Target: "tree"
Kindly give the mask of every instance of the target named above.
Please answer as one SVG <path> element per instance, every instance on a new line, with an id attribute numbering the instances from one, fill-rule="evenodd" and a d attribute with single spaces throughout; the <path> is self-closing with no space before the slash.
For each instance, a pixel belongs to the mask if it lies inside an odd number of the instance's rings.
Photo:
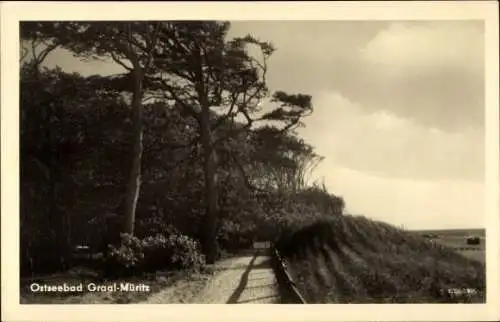
<path id="1" fill-rule="evenodd" d="M 56 38 L 46 37 L 45 32 L 49 31 L 51 27 L 41 22 L 22 22 L 20 29 L 20 38 L 21 42 L 20 51 L 20 60 L 21 66 L 28 67 L 23 70 L 27 71 L 28 70 L 33 73 L 36 78 L 39 77 L 39 73 L 41 72 L 41 66 L 49 54 L 61 45 Z"/>
<path id="2" fill-rule="evenodd" d="M 67 244 L 68 235 L 67 230 L 69 223 L 65 216 L 61 216 L 57 202 L 60 191 L 58 183 L 62 170 L 57 167 L 58 161 L 54 132 L 50 127 L 40 127 L 39 124 L 46 124 L 53 123 L 55 106 L 49 103 L 52 94 L 42 87 L 42 64 L 50 53 L 59 46 L 57 41 L 45 39 L 39 32 L 40 25 L 36 23 L 31 24 L 22 24 L 20 30 L 20 48 L 21 103 L 20 110 L 21 136 L 33 134 L 38 138 L 38 151 L 45 151 L 41 153 L 27 153 L 25 141 L 21 141 L 21 162 L 20 171 L 22 176 L 31 168 L 35 168 L 43 178 L 45 184 L 43 194 L 48 203 L 47 212 L 43 218 L 56 224 L 51 227 L 55 232 L 47 232 L 47 235 L 55 235 L 58 240 L 56 244 L 61 248 L 59 264 L 63 266 L 67 264 L 67 252 L 64 248 Z M 25 248 L 30 257 L 31 238 Z M 30 194 L 36 194 L 32 186 L 23 185 L 23 188 L 31 189 Z"/>
<path id="3" fill-rule="evenodd" d="M 315 153 L 313 147 L 308 144 L 296 136 L 294 132 L 281 133 L 281 131 L 275 127 L 271 126 L 265 126 L 253 132 L 251 138 L 252 144 L 255 148 L 249 161 L 250 167 L 249 171 L 254 174 L 254 184 L 258 186 L 262 189 L 271 189 L 286 192 L 297 192 L 306 188 L 310 183 L 310 176 L 312 172 L 324 158 Z"/>
<path id="4" fill-rule="evenodd" d="M 144 76 L 154 69 L 154 55 L 158 37 L 158 32 L 162 23 L 158 22 L 66 22 L 36 23 L 40 29 L 40 33 L 45 39 L 49 39 L 72 51 L 76 56 L 88 59 L 96 59 L 109 58 L 124 68 L 128 74 L 123 77 L 118 77 L 115 82 L 123 85 L 123 80 L 126 80 L 124 90 L 132 92 L 131 105 L 131 116 L 133 127 L 133 146 L 131 167 L 126 192 L 124 207 L 123 232 L 133 234 L 135 222 L 135 213 L 141 185 L 141 168 L 143 148 L 143 117 L 142 102 L 144 94 L 143 85 Z M 126 84 L 127 80 L 132 84 Z"/>
<path id="5" fill-rule="evenodd" d="M 201 155 L 203 172 L 205 215 L 203 243 L 208 262 L 214 262 L 216 249 L 215 245 L 218 223 L 219 180 L 221 152 L 225 162 L 230 161 L 248 188 L 259 190 L 249 176 L 250 170 L 242 161 L 241 149 L 234 149 L 235 142 L 244 142 L 252 147 L 251 133 L 258 131 L 259 126 L 273 124 L 276 136 L 287 136 L 301 123 L 301 119 L 312 111 L 312 104 L 310 95 L 297 94 L 291 95 L 281 91 L 271 93 L 266 84 L 267 62 L 274 51 L 272 44 L 248 36 L 227 40 L 227 34 L 230 27 L 229 22 L 202 21 L 180 22 L 63 22 L 36 23 L 37 36 L 49 43 L 55 43 L 69 50 L 82 59 L 111 59 L 124 68 L 125 73 L 121 75 L 88 77 L 88 81 L 93 84 L 96 93 L 109 92 L 125 92 L 131 94 L 129 99 L 133 129 L 132 142 L 133 150 L 124 202 L 123 232 L 134 233 L 136 212 L 141 187 L 144 126 L 144 102 L 161 103 L 156 109 L 168 108 L 182 111 L 180 118 L 190 117 L 192 121 L 185 124 L 189 127 L 190 138 L 179 144 L 165 144 L 163 139 L 153 141 L 150 151 L 174 147 L 192 147 L 184 153 L 192 160 Z M 295 160 L 289 155 L 280 155 L 281 160 L 290 162 L 289 173 L 282 172 L 281 181 L 300 172 L 299 159 Z M 260 55 L 250 55 L 250 49 L 256 49 Z M 176 137 L 182 137 L 180 128 L 175 130 Z M 148 170 L 148 176 L 153 176 L 153 171 Z M 233 175 L 232 169 L 224 174 Z M 302 179 L 296 179 L 298 186 Z"/>
<path id="6" fill-rule="evenodd" d="M 105 92 L 94 77 L 85 78 L 80 75 L 66 73 L 58 68 L 50 70 L 42 67 L 36 79 L 31 70 L 32 65 L 26 64 L 22 69 L 20 81 L 20 139 L 21 209 L 20 213 L 22 261 L 23 270 L 32 272 L 41 269 L 58 269 L 69 266 L 70 247 L 74 241 L 97 240 L 100 236 L 85 227 L 91 217 L 109 210 L 117 201 L 116 191 L 120 188 L 124 170 L 122 166 L 126 148 L 126 127 L 123 121 L 127 113 L 126 106 L 119 93 Z"/>
<path id="7" fill-rule="evenodd" d="M 260 41 L 250 35 L 230 40 L 226 39 L 230 26 L 229 22 L 204 21 L 170 22 L 160 29 L 158 37 L 161 45 L 157 54 L 156 66 L 159 72 L 151 77 L 147 77 L 149 87 L 157 90 L 159 97 L 172 101 L 184 108 L 187 113 L 197 121 L 204 162 L 204 175 L 206 216 L 204 245 L 208 263 L 213 263 L 216 257 L 217 205 L 217 192 L 218 184 L 217 169 L 218 159 L 215 147 L 241 132 L 253 130 L 256 122 L 260 121 L 273 122 L 282 124 L 281 132 L 285 133 L 300 124 L 300 119 L 312 111 L 311 96 L 302 94 L 290 95 L 282 91 L 277 91 L 271 95 L 271 102 L 278 105 L 264 112 L 260 106 L 264 99 L 269 98 L 270 94 L 266 84 L 267 62 L 274 51 L 271 43 Z M 229 131 L 219 132 L 220 126 L 225 122 L 234 125 L 237 117 L 242 118 L 245 122 L 243 126 L 235 126 Z M 248 52 L 250 46 L 258 49 L 262 57 L 256 58 Z M 243 168 L 239 167 L 242 175 L 246 176 Z"/>

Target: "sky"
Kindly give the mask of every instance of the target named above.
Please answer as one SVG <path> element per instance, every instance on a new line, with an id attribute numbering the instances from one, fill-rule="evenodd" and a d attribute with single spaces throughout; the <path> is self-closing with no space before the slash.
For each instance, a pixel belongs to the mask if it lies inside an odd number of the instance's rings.
<path id="1" fill-rule="evenodd" d="M 485 107 L 484 54 L 484 27 L 482 22 L 470 21 L 233 21 L 230 36 L 249 34 L 273 43 L 277 50 L 269 60 L 268 84 L 270 89 L 313 95 L 314 112 L 304 120 L 305 126 L 298 133 L 325 158 L 315 172 L 313 177 L 323 180 L 330 192 L 343 197 L 346 203 L 346 212 L 365 216 L 410 229 L 484 228 L 487 222 L 483 215 L 484 193 L 484 113 Z M 108 74 L 122 72 L 121 67 L 111 62 L 80 62 L 62 49 L 48 56 L 46 66 L 58 65 L 68 71 L 75 71 L 86 75 L 99 73 Z"/>

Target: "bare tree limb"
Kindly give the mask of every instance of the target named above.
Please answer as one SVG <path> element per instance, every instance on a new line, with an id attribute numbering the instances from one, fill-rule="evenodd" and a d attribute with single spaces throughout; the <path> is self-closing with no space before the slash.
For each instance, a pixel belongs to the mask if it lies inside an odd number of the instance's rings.
<path id="1" fill-rule="evenodd" d="M 238 93 L 233 93 L 235 92 L 231 93 L 231 98 L 232 98 L 228 112 L 223 116 L 219 118 L 215 124 L 213 125 L 211 129 L 212 131 L 217 129 L 220 125 L 232 116 L 233 116 L 233 112 L 236 105 L 237 96 L 239 96 Z"/>
<path id="2" fill-rule="evenodd" d="M 184 102 L 177 94 L 177 92 L 175 88 L 162 79 L 156 78 L 155 80 L 159 81 L 165 89 L 169 92 L 173 99 L 185 109 L 198 123 L 199 124 L 201 124 L 201 119 L 199 113 L 195 111 L 193 107 L 189 105 L 184 103 Z"/>
<path id="3" fill-rule="evenodd" d="M 48 45 L 39 55 L 38 60 L 41 62 L 45 60 L 49 53 L 56 49 L 58 46 L 58 44 L 50 44 L 52 45 Z"/>
<path id="4" fill-rule="evenodd" d="M 132 71 L 133 69 L 133 68 L 126 66 L 116 55 L 113 51 L 110 51 L 111 58 L 118 64 L 128 71 Z"/>
<path id="5" fill-rule="evenodd" d="M 31 41 L 31 47 L 32 53 L 36 62 L 37 59 L 37 56 L 36 49 L 38 46 L 38 44 L 36 44 L 36 39 Z"/>
<path id="6" fill-rule="evenodd" d="M 255 186 L 251 183 L 250 179 L 246 173 L 245 169 L 244 168 L 239 161 L 234 155 L 231 150 L 229 153 L 231 158 L 239 171 L 244 181 L 246 187 L 251 190 L 261 193 L 269 193 L 269 192 L 263 189 L 261 189 Z"/>
<path id="7" fill-rule="evenodd" d="M 26 57 L 29 54 L 29 50 L 27 48 L 23 47 L 21 47 L 20 58 L 20 62 L 22 62 Z"/>

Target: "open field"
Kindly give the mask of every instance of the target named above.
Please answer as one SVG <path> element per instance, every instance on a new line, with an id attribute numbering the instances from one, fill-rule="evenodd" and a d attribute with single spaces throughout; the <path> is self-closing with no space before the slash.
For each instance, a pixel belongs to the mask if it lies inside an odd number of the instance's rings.
<path id="1" fill-rule="evenodd" d="M 460 254 L 444 243 L 459 245 L 457 238 L 451 239 L 458 234 L 443 234 L 441 242 L 433 242 L 419 233 L 404 231 L 385 223 L 373 221 L 360 216 L 343 216 L 322 221 L 283 237 L 278 246 L 279 250 L 288 262 L 288 267 L 302 294 L 308 303 L 482 303 L 485 299 L 485 269 L 483 261 L 470 259 L 485 251 L 468 251 L 472 254 Z"/>
<path id="2" fill-rule="evenodd" d="M 433 229 L 425 230 L 415 230 L 412 232 L 416 232 L 426 234 L 435 234 L 441 236 L 453 236 L 457 237 L 472 236 L 472 235 L 476 236 L 485 237 L 485 229 L 479 228 L 475 228 L 477 229 L 451 229 L 431 230 Z"/>
<path id="3" fill-rule="evenodd" d="M 457 252 L 471 259 L 485 263 L 486 261 L 486 257 L 485 250 L 457 250 Z"/>
<path id="4" fill-rule="evenodd" d="M 486 259 L 485 254 L 486 241 L 485 238 L 485 229 L 451 229 L 449 230 L 427 230 L 413 231 L 419 234 L 431 236 L 431 239 L 440 244 L 454 249 L 461 254 L 470 258 L 480 261 L 484 263 Z M 476 236 L 480 237 L 480 245 L 468 245 L 466 241 L 468 236 Z"/>

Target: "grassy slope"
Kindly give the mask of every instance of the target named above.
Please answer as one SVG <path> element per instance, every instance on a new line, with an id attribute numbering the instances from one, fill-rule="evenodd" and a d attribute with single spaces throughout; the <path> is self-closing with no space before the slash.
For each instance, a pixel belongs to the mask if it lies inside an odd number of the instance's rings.
<path id="1" fill-rule="evenodd" d="M 437 243 L 433 243 L 420 236 L 420 233 L 403 231 L 385 223 L 373 221 L 363 217 L 345 216 L 322 221 L 302 229 L 284 238 L 277 246 L 288 262 L 292 275 L 297 282 L 300 290 L 308 302 L 313 303 L 428 303 L 451 302 L 484 302 L 485 276 L 484 264 L 461 255 L 450 248 Z M 448 296 L 448 289 L 476 289 L 476 295 Z"/>

